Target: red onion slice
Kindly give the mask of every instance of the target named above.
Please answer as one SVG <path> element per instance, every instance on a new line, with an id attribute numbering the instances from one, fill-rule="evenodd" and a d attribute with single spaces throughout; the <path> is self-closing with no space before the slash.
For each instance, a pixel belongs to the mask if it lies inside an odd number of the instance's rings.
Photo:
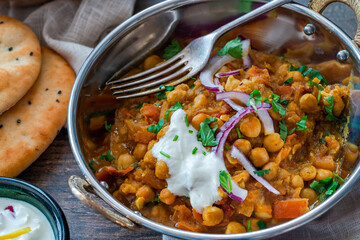
<path id="1" fill-rule="evenodd" d="M 234 58 L 228 54 L 227 54 L 223 56 L 220 56 L 216 55 L 211 58 L 209 62 L 206 66 L 204 70 L 200 73 L 200 81 L 205 88 L 206 89 L 213 92 L 222 91 L 224 87 L 214 84 L 213 79 L 214 74 L 224 65 L 229 62 L 230 62 L 236 59 Z"/>
<path id="2" fill-rule="evenodd" d="M 240 74 L 240 70 L 242 69 L 238 69 L 236 70 L 235 70 L 223 73 L 216 73 L 215 76 L 218 77 L 226 77 L 234 75 Z"/>
<path id="3" fill-rule="evenodd" d="M 249 106 L 239 111 L 227 121 L 225 123 L 220 129 L 220 130 L 216 137 L 216 141 L 218 142 L 218 145 L 212 148 L 212 150 L 219 158 L 223 159 L 223 153 L 226 140 L 228 135 L 235 125 L 239 122 L 241 118 L 247 114 L 252 112 L 255 111 L 253 107 Z M 261 110 L 264 109 L 269 109 L 271 108 L 271 104 L 267 103 L 263 103 L 259 105 L 256 105 L 257 109 Z"/>
<path id="4" fill-rule="evenodd" d="M 226 99 L 236 99 L 240 101 L 241 103 L 246 104 L 249 100 L 250 96 L 247 94 L 240 92 L 234 91 L 230 91 L 224 92 L 225 91 L 216 93 L 216 100 L 223 100 L 227 103 Z M 265 135 L 267 135 L 275 132 L 274 127 L 273 121 L 270 115 L 267 110 L 268 109 L 262 110 L 258 109 L 257 113 L 264 126 L 264 131 Z M 232 107 L 230 104 L 229 105 Z"/>
<path id="5" fill-rule="evenodd" d="M 277 195 L 278 195 L 281 193 L 277 190 L 269 183 L 262 177 L 255 174 L 254 171 L 258 171 L 246 157 L 237 147 L 233 146 L 230 153 L 232 157 L 236 158 L 243 166 L 249 173 L 253 178 L 254 178 L 266 188 L 271 192 Z"/>
<path id="6" fill-rule="evenodd" d="M 227 193 L 230 198 L 236 201 L 243 202 L 247 196 L 247 190 L 243 189 L 239 187 L 238 187 L 237 183 L 232 180 L 231 179 L 233 188 L 231 193 L 228 193 L 220 184 L 220 188 L 226 193 Z"/>

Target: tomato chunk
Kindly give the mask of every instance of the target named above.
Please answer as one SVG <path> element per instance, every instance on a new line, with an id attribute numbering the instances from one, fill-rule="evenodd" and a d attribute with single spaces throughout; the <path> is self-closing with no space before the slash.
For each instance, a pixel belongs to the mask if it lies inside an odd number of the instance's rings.
<path id="1" fill-rule="evenodd" d="M 274 204 L 274 217 L 278 219 L 284 219 L 295 218 L 300 216 L 309 211 L 308 204 L 308 199 L 292 199 L 290 200 L 276 201 Z"/>

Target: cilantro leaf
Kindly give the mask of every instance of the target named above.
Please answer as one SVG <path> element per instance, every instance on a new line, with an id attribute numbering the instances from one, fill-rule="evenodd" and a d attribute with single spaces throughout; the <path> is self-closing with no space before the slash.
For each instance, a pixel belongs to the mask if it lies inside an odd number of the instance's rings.
<path id="1" fill-rule="evenodd" d="M 93 160 L 92 159 L 89 163 L 89 166 L 92 172 L 95 173 L 96 173 L 96 170 L 93 165 L 94 165 L 95 161 Z"/>
<path id="2" fill-rule="evenodd" d="M 315 85 L 318 89 L 318 94 L 317 101 L 319 104 L 321 97 L 321 90 L 322 92 L 325 88 L 319 84 L 313 81 L 308 81 L 309 86 L 314 87 Z"/>
<path id="3" fill-rule="evenodd" d="M 170 45 L 165 48 L 164 53 L 162 57 L 162 58 L 167 60 L 171 58 L 181 51 L 183 49 L 179 43 L 176 39 L 173 39 Z"/>
<path id="4" fill-rule="evenodd" d="M 182 105 L 178 102 L 176 102 L 174 106 L 171 106 L 167 111 L 166 109 L 165 116 L 165 122 L 167 122 L 169 117 L 170 111 L 175 111 L 179 109 L 182 109 Z"/>
<path id="5" fill-rule="evenodd" d="M 293 81 L 293 77 L 288 78 L 285 82 L 284 80 L 283 85 L 288 84 L 289 84 Z"/>
<path id="6" fill-rule="evenodd" d="M 287 121 L 284 119 L 280 121 L 279 124 L 280 133 L 280 137 L 285 143 L 286 139 L 286 138 L 288 134 L 288 130 L 285 122 Z"/>
<path id="7" fill-rule="evenodd" d="M 334 179 L 331 177 L 327 177 L 329 178 L 322 179 L 318 182 L 319 181 L 313 181 L 310 185 L 311 188 L 321 194 L 319 197 L 321 199 L 325 198 L 325 195 L 328 196 L 332 195 L 337 189 L 339 187 L 339 183 Z M 325 193 L 322 192 L 326 191 L 325 192 Z"/>
<path id="8" fill-rule="evenodd" d="M 340 184 L 336 181 L 332 180 L 332 182 L 330 186 L 328 187 L 326 192 L 324 192 L 326 193 L 324 194 L 329 196 L 333 194 L 337 189 L 339 185 Z"/>
<path id="9" fill-rule="evenodd" d="M 289 103 L 289 100 L 280 100 L 279 102 L 282 106 L 287 107 Z"/>
<path id="10" fill-rule="evenodd" d="M 306 125 L 307 120 L 307 116 L 303 116 L 300 121 L 296 123 L 296 125 L 297 127 L 292 129 L 289 134 L 289 135 L 293 133 L 295 130 L 298 131 L 310 131 L 308 127 Z"/>
<path id="11" fill-rule="evenodd" d="M 270 171 L 270 169 L 266 169 L 264 170 L 254 171 L 254 175 L 255 174 L 259 176 L 264 176 L 264 174 L 268 174 Z"/>
<path id="12" fill-rule="evenodd" d="M 149 126 L 147 129 L 147 131 L 157 134 L 160 131 L 164 124 L 164 119 L 160 119 L 158 123 L 159 124 Z"/>
<path id="13" fill-rule="evenodd" d="M 334 173 L 333 172 L 333 176 L 338 179 L 341 183 L 344 183 L 346 181 L 342 178 L 338 175 L 339 174 Z"/>
<path id="14" fill-rule="evenodd" d="M 141 109 L 144 103 L 142 103 L 136 106 L 135 107 L 135 108 L 140 109 Z"/>
<path id="15" fill-rule="evenodd" d="M 325 189 L 324 185 L 319 183 L 318 181 L 314 181 L 310 184 L 310 188 L 312 188 L 314 190 L 319 193 L 322 193 Z"/>
<path id="16" fill-rule="evenodd" d="M 321 75 L 321 73 L 311 68 L 309 69 L 305 72 L 303 74 L 304 76 L 308 76 L 311 79 L 317 78 L 322 82 L 323 82 L 328 85 L 329 84 L 325 78 Z"/>
<path id="17" fill-rule="evenodd" d="M 166 99 L 166 91 L 172 91 L 174 90 L 174 86 L 171 86 L 161 85 L 160 84 L 159 89 L 163 91 L 161 91 L 156 94 L 156 98 L 159 100 Z M 165 90 L 162 90 L 163 89 Z"/>
<path id="18" fill-rule="evenodd" d="M 247 106 L 251 105 L 255 111 L 259 111 L 258 110 L 256 106 L 256 104 L 261 104 L 262 97 L 260 93 L 257 89 L 255 89 L 251 92 L 250 97 L 247 103 L 246 104 Z"/>
<path id="19" fill-rule="evenodd" d="M 111 132 L 111 127 L 112 125 L 107 123 L 107 121 L 104 122 L 105 129 L 109 132 Z"/>
<path id="20" fill-rule="evenodd" d="M 114 160 L 115 158 L 115 157 L 111 155 L 111 150 L 108 150 L 106 154 L 104 155 L 100 155 L 99 159 L 108 161 L 110 162 Z"/>
<path id="21" fill-rule="evenodd" d="M 331 105 L 324 105 L 325 110 L 327 113 L 326 119 L 329 121 L 339 120 L 338 119 L 338 118 L 333 115 L 334 99 L 335 98 L 331 95 L 327 96 L 329 97 L 324 97 L 324 99 Z"/>
<path id="22" fill-rule="evenodd" d="M 232 189 L 231 177 L 229 173 L 223 170 L 219 172 L 219 176 L 220 184 L 227 192 L 229 194 L 231 193 Z"/>
<path id="23" fill-rule="evenodd" d="M 260 230 L 268 228 L 267 227 L 265 222 L 260 220 L 260 221 L 257 222 L 257 224 Z"/>
<path id="24" fill-rule="evenodd" d="M 148 204 L 159 205 L 157 204 L 161 203 L 161 201 L 159 197 L 159 196 L 158 194 L 155 198 L 145 203 L 145 206 L 150 205 Z"/>
<path id="25" fill-rule="evenodd" d="M 217 128 L 217 126 L 212 129 L 210 128 L 209 124 L 218 120 L 214 117 L 209 117 L 211 118 L 207 118 L 201 123 L 200 124 L 200 129 L 197 135 L 198 140 L 202 142 L 203 146 L 217 146 L 218 144 L 215 137 L 215 132 Z"/>
<path id="26" fill-rule="evenodd" d="M 272 94 L 272 103 L 271 101 L 273 111 L 278 113 L 283 117 L 285 116 L 286 112 L 285 108 L 284 108 L 280 105 L 278 103 L 280 99 L 280 96 L 276 95 L 277 94 Z"/>
<path id="27" fill-rule="evenodd" d="M 217 55 L 222 56 L 228 54 L 233 57 L 238 59 L 242 59 L 242 52 L 243 54 L 242 44 L 241 40 L 238 38 L 234 38 L 236 39 L 231 40 L 228 42 L 226 44 L 223 48 L 217 51 Z"/>
<path id="28" fill-rule="evenodd" d="M 138 168 L 140 166 L 139 162 L 135 162 L 133 165 L 134 170 Z"/>
<path id="29" fill-rule="evenodd" d="M 303 66 L 296 68 L 292 65 L 290 65 L 288 69 L 288 71 L 299 71 L 303 76 L 305 72 L 307 70 L 307 66 Z"/>

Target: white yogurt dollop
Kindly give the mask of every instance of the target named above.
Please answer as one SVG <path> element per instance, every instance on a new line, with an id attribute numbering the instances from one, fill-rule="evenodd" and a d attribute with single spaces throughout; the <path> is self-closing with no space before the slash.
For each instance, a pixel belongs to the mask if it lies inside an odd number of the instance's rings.
<path id="1" fill-rule="evenodd" d="M 170 178 L 166 179 L 168 184 L 168 188 L 173 194 L 181 196 L 189 196 L 192 207 L 201 214 L 206 206 L 212 206 L 214 203 L 222 198 L 218 195 L 218 188 L 220 185 L 219 176 L 219 172 L 226 169 L 224 162 L 213 153 L 207 152 L 205 148 L 197 139 L 197 132 L 191 125 L 187 126 L 185 120 L 186 113 L 182 108 L 173 113 L 169 128 L 165 135 L 153 146 L 152 151 L 153 156 L 160 160 L 165 161 L 169 169 Z M 169 155 L 170 158 L 164 156 L 161 152 Z M 196 153 L 193 153 L 195 147 L 197 148 Z M 178 140 L 173 141 L 176 135 Z"/>
<path id="2" fill-rule="evenodd" d="M 8 198 L 0 198 L 0 236 L 6 235 L 27 227 L 31 227 L 31 231 L 16 238 L 13 239 L 18 240 L 55 240 L 54 233 L 49 222 L 43 213 L 38 209 L 32 205 L 26 202 L 12 199 Z"/>

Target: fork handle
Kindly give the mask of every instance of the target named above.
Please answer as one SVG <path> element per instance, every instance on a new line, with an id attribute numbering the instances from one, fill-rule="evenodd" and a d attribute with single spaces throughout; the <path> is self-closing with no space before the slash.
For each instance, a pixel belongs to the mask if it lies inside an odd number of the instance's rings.
<path id="1" fill-rule="evenodd" d="M 291 0 L 273 0 L 261 6 L 232 21 L 228 23 L 217 29 L 209 34 L 213 36 L 213 38 L 212 38 L 214 42 L 220 37 L 224 34 L 243 23 L 270 11 L 287 3 L 289 3 L 293 1 Z"/>

